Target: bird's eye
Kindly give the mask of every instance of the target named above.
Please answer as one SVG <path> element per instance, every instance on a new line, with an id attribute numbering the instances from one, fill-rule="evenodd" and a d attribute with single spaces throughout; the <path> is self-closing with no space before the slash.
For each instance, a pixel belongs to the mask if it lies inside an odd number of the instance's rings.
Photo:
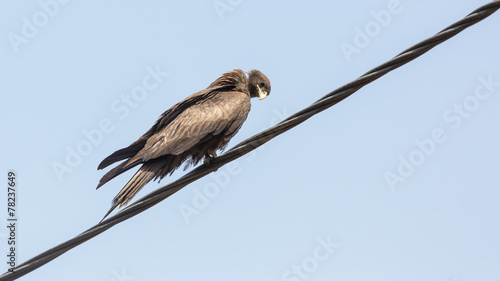
<path id="1" fill-rule="evenodd" d="M 264 87 L 265 85 L 265 83 L 264 82 L 260 82 L 259 85 L 259 86 Z"/>

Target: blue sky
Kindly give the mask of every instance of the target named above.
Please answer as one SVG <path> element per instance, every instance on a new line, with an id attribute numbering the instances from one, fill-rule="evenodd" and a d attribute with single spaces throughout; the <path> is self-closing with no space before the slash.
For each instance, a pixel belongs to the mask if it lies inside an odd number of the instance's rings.
<path id="1" fill-rule="evenodd" d="M 458 281 L 499 279 L 500 247 L 498 171 L 500 167 L 500 110 L 500 60 L 498 30 L 500 15 L 496 13 L 412 62 L 370 84 L 342 102 L 271 141 L 264 146 L 192 184 L 147 211 L 116 226 L 20 279 L 25 280 L 328 280 L 417 280 Z M 463 17 L 488 1 L 285 1 L 277 2 L 233 0 L 201 1 L 95 1 L 43 0 L 17 2 L 5 1 L 0 4 L 0 80 L 2 94 L 0 166 L 6 182 L 9 169 L 16 172 L 17 257 L 20 262 L 69 239 L 97 223 L 107 211 L 114 196 L 136 171 L 127 172 L 96 191 L 95 186 L 104 172 L 95 170 L 101 160 L 116 150 L 128 145 L 149 129 L 161 113 L 185 97 L 204 88 L 223 73 L 238 67 L 243 70 L 260 69 L 272 82 L 272 94 L 263 101 L 253 100 L 250 116 L 229 147 L 274 124 Z M 187 173 L 180 169 L 171 177 L 147 185 L 136 199 Z M 0 233 L 0 254 L 7 256 L 9 234 L 5 226 Z M 0 210 L 7 209 L 7 191 L 4 187 Z"/>

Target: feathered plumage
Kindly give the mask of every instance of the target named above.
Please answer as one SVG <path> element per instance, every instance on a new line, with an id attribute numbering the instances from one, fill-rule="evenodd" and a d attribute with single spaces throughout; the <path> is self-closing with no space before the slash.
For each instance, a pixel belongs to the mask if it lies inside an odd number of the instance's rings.
<path id="1" fill-rule="evenodd" d="M 229 141 L 238 131 L 247 117 L 250 110 L 250 97 L 265 98 L 270 92 L 271 88 L 269 79 L 258 70 L 253 70 L 248 73 L 248 77 L 243 71 L 237 69 L 224 74 L 212 83 L 209 87 L 186 98 L 163 113 L 152 127 L 136 141 L 129 146 L 115 152 L 106 158 L 99 164 L 98 169 L 102 169 L 118 161 L 125 160 L 105 174 L 99 182 L 97 188 L 124 172 L 136 166 L 143 164 L 132 178 L 113 199 L 112 206 L 105 217 L 117 207 L 126 205 L 149 181 L 160 179 L 172 173 L 185 161 L 194 165 L 204 158 L 206 163 L 210 158 L 216 157 L 216 151 L 225 147 Z"/>

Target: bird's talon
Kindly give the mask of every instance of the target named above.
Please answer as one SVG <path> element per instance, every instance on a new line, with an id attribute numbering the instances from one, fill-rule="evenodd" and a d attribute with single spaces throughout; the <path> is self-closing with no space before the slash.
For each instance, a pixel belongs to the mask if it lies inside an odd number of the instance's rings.
<path id="1" fill-rule="evenodd" d="M 210 165 L 210 163 L 212 159 L 211 157 L 209 158 L 210 157 L 205 157 L 204 162 L 204 164 L 209 165 Z"/>
<path id="2" fill-rule="evenodd" d="M 214 159 L 218 156 L 217 155 L 214 151 L 208 151 L 205 156 L 204 160 L 204 164 L 206 164 L 210 165 L 213 160 Z"/>

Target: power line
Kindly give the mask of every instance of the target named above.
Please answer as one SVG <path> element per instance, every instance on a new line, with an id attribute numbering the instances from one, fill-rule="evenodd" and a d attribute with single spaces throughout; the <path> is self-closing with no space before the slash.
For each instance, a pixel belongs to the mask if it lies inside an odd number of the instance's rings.
<path id="1" fill-rule="evenodd" d="M 495 0 L 477 9 L 461 20 L 451 25 L 435 35 L 419 43 L 404 51 L 387 62 L 371 70 L 357 79 L 331 92 L 309 106 L 287 118 L 278 124 L 243 141 L 230 150 L 213 160 L 210 165 L 201 165 L 181 178 L 150 193 L 111 217 L 92 227 L 75 237 L 38 255 L 16 267 L 15 272 L 7 272 L 0 276 L 0 281 L 14 280 L 40 267 L 71 249 L 100 234 L 113 226 L 142 212 L 162 201 L 185 186 L 214 171 L 226 164 L 242 156 L 260 146 L 275 137 L 300 124 L 316 114 L 336 104 L 371 82 L 418 57 L 467 28 L 489 16 L 500 8 L 500 0 Z"/>

